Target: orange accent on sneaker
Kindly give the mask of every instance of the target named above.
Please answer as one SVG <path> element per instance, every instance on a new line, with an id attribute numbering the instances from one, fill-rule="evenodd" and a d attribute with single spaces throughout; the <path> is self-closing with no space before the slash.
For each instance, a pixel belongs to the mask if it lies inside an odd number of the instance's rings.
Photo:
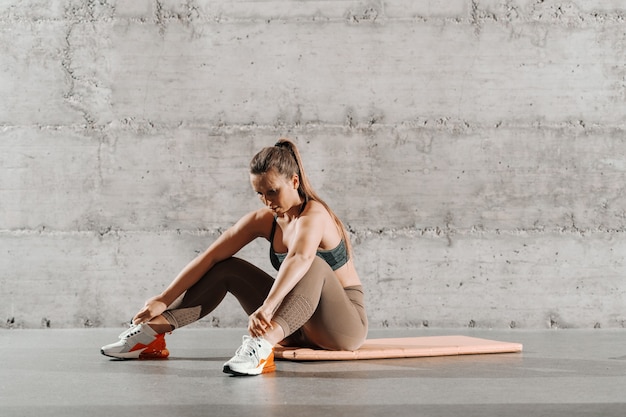
<path id="1" fill-rule="evenodd" d="M 259 366 L 263 366 L 262 374 L 274 372 L 276 370 L 276 366 L 274 360 L 274 354 L 273 349 L 271 353 L 268 357 L 269 358 L 260 361 Z"/>
<path id="2" fill-rule="evenodd" d="M 169 355 L 169 351 L 166 347 L 165 339 L 163 334 L 159 334 L 150 344 L 146 346 L 139 344 L 133 347 L 131 351 L 139 349 L 145 346 L 145 350 L 142 351 L 137 359 L 147 359 L 151 360 L 158 359 L 167 359 Z"/>

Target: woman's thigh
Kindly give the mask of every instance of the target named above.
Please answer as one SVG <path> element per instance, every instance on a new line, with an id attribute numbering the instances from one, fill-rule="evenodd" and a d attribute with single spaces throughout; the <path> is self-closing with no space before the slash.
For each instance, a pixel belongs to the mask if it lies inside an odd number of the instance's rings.
<path id="1" fill-rule="evenodd" d="M 367 335 L 367 320 L 363 306 L 362 291 L 360 299 L 353 291 L 344 289 L 333 271 L 331 275 L 327 275 L 321 288 L 321 292 L 316 310 L 308 322 L 303 325 L 302 332 L 307 341 L 322 348 L 336 350 L 349 350 L 356 349 L 362 345 Z"/>

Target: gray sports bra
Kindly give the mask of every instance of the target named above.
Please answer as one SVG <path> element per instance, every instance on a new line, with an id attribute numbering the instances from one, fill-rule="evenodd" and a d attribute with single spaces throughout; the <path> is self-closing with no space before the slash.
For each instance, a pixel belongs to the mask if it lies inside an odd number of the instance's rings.
<path id="1" fill-rule="evenodd" d="M 343 238 L 338 245 L 334 249 L 326 250 L 317 250 L 316 254 L 325 261 L 326 261 L 333 271 L 338 269 L 347 263 L 349 258 L 345 242 Z M 287 254 L 288 253 L 277 253 L 274 251 L 273 244 L 276 227 L 277 223 L 275 216 L 270 236 L 270 249 L 269 254 L 272 265 L 278 271 Z"/>

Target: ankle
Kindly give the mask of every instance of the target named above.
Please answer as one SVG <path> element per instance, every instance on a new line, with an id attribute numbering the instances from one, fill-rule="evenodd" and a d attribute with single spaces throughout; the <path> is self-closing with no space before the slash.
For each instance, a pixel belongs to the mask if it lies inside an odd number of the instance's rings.
<path id="1" fill-rule="evenodd" d="M 174 329 L 172 325 L 166 320 L 164 316 L 160 315 L 151 320 L 147 323 L 156 333 L 160 334 L 172 332 Z"/>
<path id="2" fill-rule="evenodd" d="M 150 322 L 146 324 L 151 328 L 158 334 L 160 334 L 169 333 L 173 331 L 173 327 L 169 324 L 162 324 Z"/>
<path id="3" fill-rule="evenodd" d="M 273 328 L 261 337 L 268 342 L 273 346 L 277 344 L 285 338 L 285 333 L 281 325 L 272 320 Z"/>

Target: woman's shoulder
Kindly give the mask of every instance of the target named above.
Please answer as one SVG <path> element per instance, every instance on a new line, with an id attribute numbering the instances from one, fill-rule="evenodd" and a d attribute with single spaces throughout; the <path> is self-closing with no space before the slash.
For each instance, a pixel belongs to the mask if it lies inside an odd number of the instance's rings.
<path id="1" fill-rule="evenodd" d="M 247 229 L 249 233 L 251 232 L 256 236 L 269 238 L 274 217 L 273 212 L 267 208 L 261 208 L 256 210 L 249 212 L 243 216 L 235 226 L 239 230 Z"/>
<path id="2" fill-rule="evenodd" d="M 263 207 L 252 212 L 251 213 L 255 221 L 263 227 L 270 225 L 274 222 L 275 216 L 274 212 L 268 208 Z"/>
<path id="3" fill-rule="evenodd" d="M 307 201 L 306 205 L 303 211 L 303 214 L 321 214 L 328 213 L 328 211 L 324 205 L 318 201 L 314 200 L 310 200 L 308 201 Z"/>
<path id="4" fill-rule="evenodd" d="M 315 222 L 329 222 L 335 224 L 330 213 L 326 207 L 321 203 L 314 200 L 308 201 L 304 210 L 303 211 L 302 216 L 305 216 Z"/>
<path id="5" fill-rule="evenodd" d="M 327 250 L 335 247 L 341 242 L 341 234 L 333 217 L 325 205 L 320 202 L 312 200 L 307 203 L 307 206 L 303 213 L 308 219 L 307 223 L 309 227 L 313 227 L 322 232 L 321 239 L 319 246 L 320 249 Z"/>
<path id="6" fill-rule="evenodd" d="M 255 218 L 263 221 L 267 221 L 268 219 L 272 220 L 275 216 L 273 211 L 270 209 L 266 207 L 262 207 L 251 212 L 250 214 L 252 214 Z"/>

